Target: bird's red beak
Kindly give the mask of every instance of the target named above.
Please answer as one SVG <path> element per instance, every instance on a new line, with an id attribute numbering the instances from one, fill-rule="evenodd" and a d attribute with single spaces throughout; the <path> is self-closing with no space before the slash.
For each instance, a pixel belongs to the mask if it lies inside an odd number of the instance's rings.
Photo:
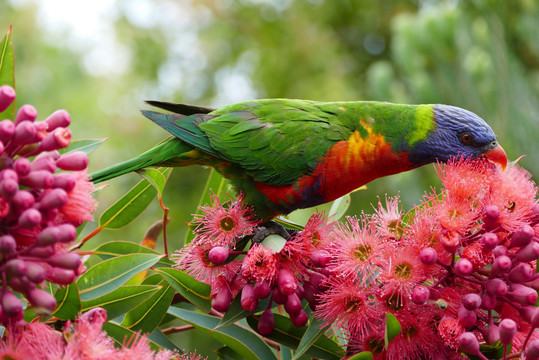
<path id="1" fill-rule="evenodd" d="M 497 146 L 489 150 L 485 153 L 485 157 L 490 161 L 495 163 L 501 165 L 503 171 L 504 170 L 505 170 L 508 161 L 507 158 L 506 154 L 503 148 L 499 145 L 497 145 Z"/>

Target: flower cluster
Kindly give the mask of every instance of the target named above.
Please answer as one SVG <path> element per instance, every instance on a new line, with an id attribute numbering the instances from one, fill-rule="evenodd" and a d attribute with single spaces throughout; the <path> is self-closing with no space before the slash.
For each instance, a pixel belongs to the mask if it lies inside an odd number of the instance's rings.
<path id="1" fill-rule="evenodd" d="M 499 340 L 505 349 L 511 343 L 511 354 L 519 354 L 526 348 L 528 360 L 539 348 L 539 334 L 534 331 L 539 325 L 539 313 L 536 307 L 539 278 L 535 273 L 535 265 L 539 255 L 539 207 L 536 199 L 537 189 L 526 171 L 516 166 L 501 172 L 487 161 L 458 159 L 437 168 L 444 187 L 443 191 L 427 195 L 423 203 L 405 217 L 399 208 L 398 199 L 388 199 L 386 208 L 379 204 L 374 215 L 348 219 L 346 224 L 338 226 L 328 246 L 332 257 L 329 267 L 331 274 L 325 281 L 328 290 L 320 296 L 316 315 L 326 323 L 344 329 L 350 348 L 356 351 L 371 351 L 378 359 L 459 358 L 459 350 L 486 359 L 479 351 L 479 342 L 491 345 Z M 392 313 L 400 322 L 402 329 L 387 349 L 383 345 L 386 312 Z"/>
<path id="2" fill-rule="evenodd" d="M 503 171 L 486 160 L 454 159 L 446 165 L 437 165 L 437 172 L 443 184 L 443 190 L 426 195 L 422 204 L 406 214 L 401 210 L 398 198 L 386 198 L 385 205 L 379 202 L 373 214 L 347 218 L 344 223 L 332 222 L 320 214 L 313 215 L 303 230 L 292 232 L 285 242 L 276 247 L 275 234 L 260 242 L 247 242 L 254 233 L 265 230 L 250 216 L 250 209 L 241 206 L 241 200 L 222 204 L 215 196 L 212 206 L 203 208 L 204 213 L 198 220 L 195 240 L 177 254 L 178 266 L 211 285 L 214 309 L 224 313 L 237 295 L 244 310 L 261 312 L 257 330 L 265 336 L 274 330 L 273 304 L 282 304 L 294 326 L 304 326 L 308 320 L 306 303 L 316 316 L 347 342 L 347 356 L 363 350 L 372 352 L 375 359 L 461 358 L 460 350 L 484 359 L 478 344 L 502 344 L 505 351 L 511 343 L 511 358 L 524 353 L 525 359 L 537 359 L 539 352 L 539 312 L 536 307 L 539 278 L 535 273 L 539 250 L 539 206 L 536 198 L 537 189 L 529 173 L 515 165 Z M 386 313 L 394 314 L 403 330 L 384 348 Z"/>
<path id="3" fill-rule="evenodd" d="M 34 322 L 20 327 L 9 333 L 5 342 L 0 342 L 0 359 L 21 359 L 82 360 L 101 359 L 114 360 L 127 359 L 150 360 L 167 360 L 171 359 L 186 360 L 203 360 L 199 355 L 187 353 L 181 355 L 174 351 L 161 350 L 156 353 L 150 347 L 148 337 L 137 334 L 129 340 L 120 348 L 115 348 L 113 340 L 101 329 L 107 318 L 106 310 L 99 308 L 95 308 L 83 314 L 73 323 L 67 323 L 62 332 L 56 331 L 46 324 L 39 322 Z"/>
<path id="4" fill-rule="evenodd" d="M 17 112 L 14 120 L 0 120 L 0 271 L 2 288 L 0 292 L 0 323 L 14 326 L 23 323 L 23 302 L 14 292 L 20 292 L 31 305 L 45 312 L 53 311 L 56 306 L 55 298 L 47 291 L 40 288 L 45 280 L 61 285 L 68 285 L 84 270 L 78 254 L 67 251 L 67 245 L 76 238 L 76 226 L 91 219 L 96 203 L 92 196 L 93 187 L 85 171 L 88 160 L 84 152 L 72 152 L 61 155 L 59 151 L 70 144 L 71 135 L 67 127 L 70 123 L 70 115 L 64 110 L 58 110 L 42 121 L 36 121 L 37 115 L 36 109 L 30 105 L 23 105 Z M 0 113 L 9 107 L 15 99 L 15 90 L 9 86 L 0 86 Z"/>
<path id="5" fill-rule="evenodd" d="M 216 196 L 212 196 L 212 205 L 202 208 L 203 214 L 196 219 L 195 239 L 175 254 L 178 267 L 189 272 L 194 278 L 212 285 L 213 307 L 216 311 L 225 312 L 235 297 L 240 296 L 241 306 L 248 311 L 254 311 L 262 300 L 268 301 L 257 328 L 261 334 L 270 334 L 274 328 L 274 319 L 271 310 L 273 303 L 282 304 L 289 315 L 293 324 L 300 327 L 307 323 L 308 317 L 302 306 L 302 298 L 314 304 L 316 301 L 316 294 L 320 292 L 322 275 L 318 273 L 331 260 L 328 252 L 318 247 L 323 238 L 327 237 L 332 227 L 320 214 L 311 218 L 303 231 L 291 234 L 287 241 L 279 235 L 270 235 L 262 243 L 250 242 L 249 248 L 245 251 L 246 241 L 252 237 L 254 231 L 264 231 L 264 227 L 252 218 L 251 209 L 242 205 L 242 197 L 233 202 L 222 203 Z M 319 270 L 312 263 L 318 264 Z"/>

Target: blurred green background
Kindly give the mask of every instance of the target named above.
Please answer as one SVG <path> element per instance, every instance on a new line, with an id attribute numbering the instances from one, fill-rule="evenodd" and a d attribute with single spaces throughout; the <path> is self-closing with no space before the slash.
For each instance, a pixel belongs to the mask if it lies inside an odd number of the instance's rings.
<path id="1" fill-rule="evenodd" d="M 59 107 L 67 109 L 72 117 L 71 130 L 75 139 L 108 137 L 108 141 L 91 155 L 89 169 L 93 171 L 137 155 L 168 135 L 139 114 L 147 98 L 197 104 L 214 107 L 255 98 L 280 97 L 319 100 L 377 100 L 408 103 L 444 103 L 466 108 L 482 116 L 496 132 L 510 159 L 528 155 L 520 163 L 533 174 L 539 175 L 539 2 L 535 0 L 404 1 L 338 0 L 184 0 L 117 0 L 82 2 L 63 0 L 0 0 L 0 25 L 4 29 L 13 24 L 18 104 L 32 103 L 43 118 Z M 170 209 L 169 239 L 171 248 L 181 247 L 185 232 L 185 224 L 195 210 L 209 170 L 198 167 L 175 169 L 166 188 L 164 202 Z M 354 193 L 350 213 L 369 212 L 379 196 L 400 194 L 405 210 L 418 203 L 431 186 L 439 186 L 432 165 L 411 172 L 371 182 L 367 190 Z M 156 200 L 135 223 L 121 230 L 103 232 L 90 243 L 116 239 L 139 241 L 147 227 L 162 216 Z M 131 174 L 108 182 L 110 186 L 99 193 L 100 208 L 98 215 L 139 180 L 138 174 Z"/>

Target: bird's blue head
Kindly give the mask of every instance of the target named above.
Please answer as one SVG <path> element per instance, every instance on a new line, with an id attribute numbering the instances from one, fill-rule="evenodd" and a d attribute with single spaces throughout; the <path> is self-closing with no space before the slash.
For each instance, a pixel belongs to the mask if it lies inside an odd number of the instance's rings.
<path id="1" fill-rule="evenodd" d="M 414 164 L 421 165 L 438 161 L 445 162 L 452 157 L 462 156 L 466 157 L 475 158 L 483 156 L 492 161 L 500 164 L 504 169 L 507 163 L 507 158 L 503 148 L 498 144 L 495 133 L 484 120 L 475 114 L 469 111 L 458 107 L 446 105 L 433 105 L 433 118 L 436 126 L 429 132 L 426 138 L 422 141 L 417 142 L 410 152 L 409 160 Z"/>

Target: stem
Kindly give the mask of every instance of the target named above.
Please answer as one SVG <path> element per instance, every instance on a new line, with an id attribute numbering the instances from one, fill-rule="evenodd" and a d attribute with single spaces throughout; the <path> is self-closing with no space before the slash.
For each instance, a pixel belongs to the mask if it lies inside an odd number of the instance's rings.
<path id="1" fill-rule="evenodd" d="M 173 327 L 165 329 L 162 330 L 162 333 L 166 335 L 169 334 L 185 331 L 189 330 L 194 329 L 194 326 L 192 325 L 182 325 L 184 326 Z"/>
<path id="2" fill-rule="evenodd" d="M 534 333 L 536 328 L 534 327 L 532 327 L 529 332 L 522 346 L 522 349 L 525 349 L 527 344 L 530 339 L 532 334 Z"/>

